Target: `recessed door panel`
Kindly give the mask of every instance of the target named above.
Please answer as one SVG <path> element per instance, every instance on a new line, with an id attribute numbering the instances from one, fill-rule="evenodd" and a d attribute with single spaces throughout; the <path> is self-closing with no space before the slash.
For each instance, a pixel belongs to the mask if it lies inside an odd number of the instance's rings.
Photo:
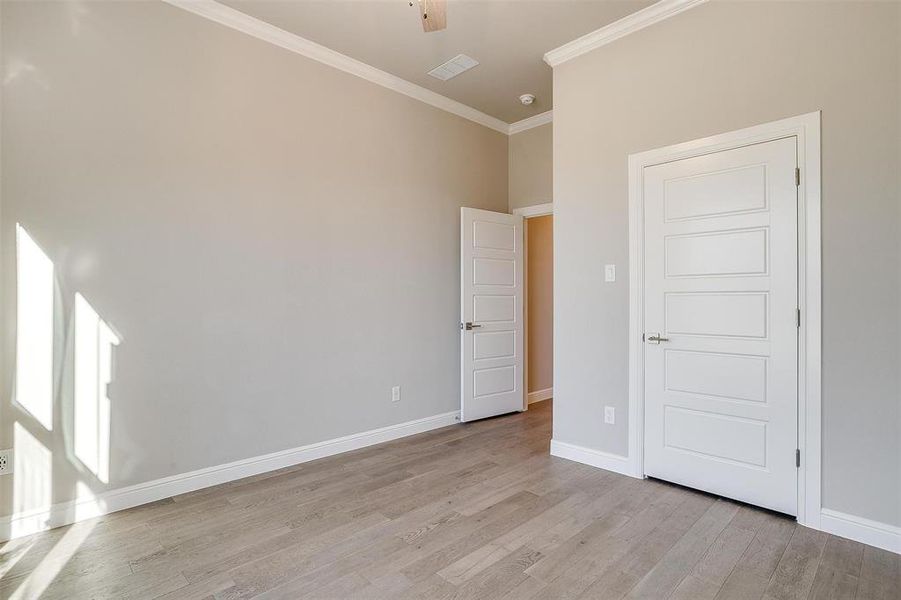
<path id="1" fill-rule="evenodd" d="M 767 293 L 752 293 L 702 292 L 704 293 L 669 293 L 665 295 L 665 332 L 670 333 L 704 336 L 765 338 L 767 334 Z"/>
<path id="2" fill-rule="evenodd" d="M 478 323 L 497 322 L 514 322 L 516 319 L 516 299 L 514 295 L 475 295 L 472 300 L 473 302 L 473 320 Z"/>
<path id="3" fill-rule="evenodd" d="M 767 207 L 766 164 L 760 164 L 725 170 L 668 179 L 664 186 L 665 217 L 667 221 L 702 218 L 762 210 Z"/>
<path id="4" fill-rule="evenodd" d="M 513 392 L 516 388 L 516 369 L 514 365 L 480 370 L 475 371 L 473 390 L 473 394 L 474 398 L 506 392 Z"/>
<path id="5" fill-rule="evenodd" d="M 672 236 L 665 239 L 666 277 L 732 276 L 741 275 L 765 275 L 767 271 L 767 233 L 765 228 L 745 231 L 730 231 Z"/>
<path id="6" fill-rule="evenodd" d="M 665 350 L 665 391 L 716 397 L 731 400 L 766 403 L 767 369 L 767 357 L 695 351 Z"/>
<path id="7" fill-rule="evenodd" d="M 664 413 L 664 447 L 695 453 L 703 461 L 729 461 L 740 465 L 762 468 L 766 468 L 766 424 L 761 421 L 666 406 Z"/>
<path id="8" fill-rule="evenodd" d="M 504 358 L 514 358 L 516 337 L 514 331 L 501 331 L 497 332 L 489 332 L 475 333 L 473 336 L 473 359 L 478 360 Z"/>
<path id="9" fill-rule="evenodd" d="M 477 257 L 472 259 L 472 283 L 475 285 L 486 285 L 512 287 L 516 284 L 516 263 L 512 260 L 506 259 L 484 258 Z"/>
<path id="10" fill-rule="evenodd" d="M 504 224 L 485 221 L 475 221 L 473 224 L 473 247 L 480 249 L 491 249 L 511 251 L 515 251 L 516 247 L 516 229 L 515 225 Z"/>

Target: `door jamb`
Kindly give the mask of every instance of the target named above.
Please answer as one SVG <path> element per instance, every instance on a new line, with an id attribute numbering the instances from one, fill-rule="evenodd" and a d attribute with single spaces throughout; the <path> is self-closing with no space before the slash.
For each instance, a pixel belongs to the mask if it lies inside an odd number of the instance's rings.
<path id="1" fill-rule="evenodd" d="M 792 136 L 798 137 L 798 163 L 801 175 L 798 190 L 798 301 L 801 312 L 798 353 L 798 447 L 801 453 L 801 463 L 798 469 L 798 523 L 819 530 L 821 518 L 821 189 L 820 110 L 802 115 L 683 143 L 633 154 L 628 157 L 629 199 L 630 294 L 629 341 L 629 438 L 628 464 L 629 475 L 644 478 L 644 344 L 642 340 L 644 295 L 644 214 L 643 169 L 649 166 Z"/>
<path id="2" fill-rule="evenodd" d="M 523 347 L 524 355 L 523 359 L 522 390 L 523 411 L 528 410 L 528 371 L 529 367 L 528 330 L 528 224 L 529 218 L 542 216 L 553 215 L 553 202 L 512 209 L 511 214 L 523 216 L 523 285 L 524 289 L 523 298 Z"/>

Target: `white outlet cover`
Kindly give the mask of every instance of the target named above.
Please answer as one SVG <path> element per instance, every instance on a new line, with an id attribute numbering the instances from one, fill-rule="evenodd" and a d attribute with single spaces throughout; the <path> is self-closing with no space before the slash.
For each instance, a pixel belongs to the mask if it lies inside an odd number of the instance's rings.
<path id="1" fill-rule="evenodd" d="M 392 402 L 396 402 L 400 401 L 400 386 L 394 386 L 392 389 Z"/>
<path id="2" fill-rule="evenodd" d="M 5 475 L 13 473 L 13 449 L 7 449 L 5 450 L 0 450 L 0 475 Z"/>

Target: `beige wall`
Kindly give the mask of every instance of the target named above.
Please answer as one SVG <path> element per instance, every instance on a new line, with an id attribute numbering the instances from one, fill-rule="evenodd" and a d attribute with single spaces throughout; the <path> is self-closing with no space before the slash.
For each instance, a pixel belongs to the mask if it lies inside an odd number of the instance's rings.
<path id="1" fill-rule="evenodd" d="M 827 508 L 901 526 L 901 388 L 899 384 L 901 305 L 901 202 L 899 196 L 901 96 L 899 31 L 901 4 L 894 2 L 737 2 L 712 1 L 554 68 L 555 338 L 555 439 L 621 455 L 627 453 L 628 245 L 627 158 L 629 154 L 822 109 L 823 365 L 823 503 Z M 604 284 L 601 264 L 617 263 L 621 275 L 615 284 Z M 615 426 L 603 424 L 603 405 L 615 406 L 618 418 Z"/>
<path id="2" fill-rule="evenodd" d="M 549 215 L 527 219 L 527 253 L 528 359 L 528 391 L 533 392 L 545 390 L 553 387 L 553 215 Z"/>
<path id="3" fill-rule="evenodd" d="M 450 411 L 459 408 L 459 208 L 463 205 L 504 212 L 507 205 L 507 136 L 160 2 L 72 2 L 2 3 L 2 175 L 2 391 L 0 448 L 12 446 L 13 423 L 22 424 L 52 455 L 52 501 L 72 499 L 77 482 L 98 492 Z M 14 388 L 16 222 L 24 225 L 54 263 L 57 282 L 54 377 L 54 426 L 50 432 L 10 401 Z M 103 485 L 72 457 L 72 306 L 75 293 L 81 293 L 120 335 L 110 392 L 112 414 L 110 484 Z M 16 477 L 0 478 L 0 515 L 8 514 Z M 391 403 L 392 385 L 402 385 L 402 401 Z"/>
<path id="4" fill-rule="evenodd" d="M 553 124 L 547 124 L 509 136 L 509 209 L 553 202 L 553 165 L 552 161 L 553 135 Z"/>

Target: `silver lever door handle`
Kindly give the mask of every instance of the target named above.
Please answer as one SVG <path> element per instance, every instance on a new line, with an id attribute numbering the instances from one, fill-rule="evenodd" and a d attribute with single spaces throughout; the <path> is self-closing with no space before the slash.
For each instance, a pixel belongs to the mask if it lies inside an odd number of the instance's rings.
<path id="1" fill-rule="evenodd" d="M 647 342 L 653 344 L 659 344 L 662 342 L 668 342 L 670 338 L 661 337 L 659 333 L 654 333 L 647 336 L 646 339 Z"/>
<path id="2" fill-rule="evenodd" d="M 470 330 L 483 327 L 479 324 L 474 324 L 471 322 L 466 322 L 465 325 L 465 330 L 469 331 Z"/>

